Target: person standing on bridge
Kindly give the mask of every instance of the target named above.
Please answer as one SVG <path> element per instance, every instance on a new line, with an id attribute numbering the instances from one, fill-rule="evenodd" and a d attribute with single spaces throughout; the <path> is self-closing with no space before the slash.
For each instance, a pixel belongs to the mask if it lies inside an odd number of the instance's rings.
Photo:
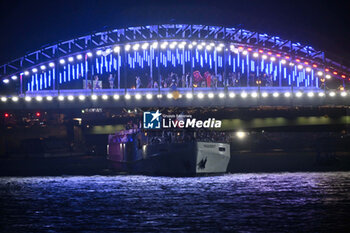
<path id="1" fill-rule="evenodd" d="M 108 79 L 109 81 L 110 90 L 111 89 L 115 88 L 114 87 L 114 80 L 115 80 L 112 74 L 110 74 Z"/>
<path id="2" fill-rule="evenodd" d="M 136 76 L 136 89 L 139 89 L 141 86 L 141 80 L 139 76 Z"/>

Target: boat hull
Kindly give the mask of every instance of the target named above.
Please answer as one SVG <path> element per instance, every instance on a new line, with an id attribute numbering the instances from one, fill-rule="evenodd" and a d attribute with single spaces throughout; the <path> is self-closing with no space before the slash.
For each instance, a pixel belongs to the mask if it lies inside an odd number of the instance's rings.
<path id="1" fill-rule="evenodd" d="M 190 176 L 214 174 L 221 174 L 226 172 L 230 157 L 230 145 L 223 143 L 201 142 L 195 142 L 191 143 L 175 143 L 167 144 L 145 145 L 140 149 L 133 147 L 133 144 L 116 145 L 116 147 L 109 145 L 108 152 L 109 150 L 108 158 L 110 161 L 113 169 L 122 172 L 127 172 L 133 174 L 160 175 L 173 176 Z M 113 148 L 118 148 L 117 150 L 113 150 Z"/>

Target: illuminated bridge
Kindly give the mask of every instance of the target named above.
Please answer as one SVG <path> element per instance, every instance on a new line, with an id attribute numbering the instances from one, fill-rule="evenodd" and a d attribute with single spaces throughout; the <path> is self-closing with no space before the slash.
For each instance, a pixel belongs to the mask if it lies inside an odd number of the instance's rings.
<path id="1" fill-rule="evenodd" d="M 175 24 L 157 25 L 123 28 L 91 34 L 45 47 L 0 66 L 0 110 L 19 109 L 36 109 L 110 107 L 125 107 L 178 106 L 182 107 L 213 106 L 243 107 L 258 106 L 348 106 L 350 98 L 349 87 L 350 69 L 326 57 L 324 52 L 317 50 L 310 46 L 269 35 L 236 28 L 200 25 Z"/>

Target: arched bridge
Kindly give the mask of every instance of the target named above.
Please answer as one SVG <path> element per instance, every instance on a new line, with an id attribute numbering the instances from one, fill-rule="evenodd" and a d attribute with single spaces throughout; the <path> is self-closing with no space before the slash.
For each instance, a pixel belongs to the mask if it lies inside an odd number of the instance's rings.
<path id="1" fill-rule="evenodd" d="M 233 106 L 239 107 L 267 105 L 272 106 L 312 106 L 331 105 L 348 106 L 350 98 L 348 91 L 350 69 L 335 61 L 327 58 L 324 52 L 316 50 L 312 47 L 278 37 L 236 28 L 216 26 L 177 24 L 167 24 L 124 28 L 91 34 L 45 47 L 0 66 L 0 109 L 105 107 L 146 106 Z"/>

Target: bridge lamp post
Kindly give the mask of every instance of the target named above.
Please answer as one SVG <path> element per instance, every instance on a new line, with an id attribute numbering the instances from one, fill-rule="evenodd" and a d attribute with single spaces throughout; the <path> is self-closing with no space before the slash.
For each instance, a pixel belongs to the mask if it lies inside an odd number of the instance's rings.
<path id="1" fill-rule="evenodd" d="M 219 95 L 219 99 L 220 97 L 221 99 L 225 97 L 225 94 L 223 93 L 219 93 L 218 97 Z"/>
<path id="2" fill-rule="evenodd" d="M 1 101 L 4 102 L 8 101 L 7 100 L 7 97 L 1 97 Z"/>
<path id="3" fill-rule="evenodd" d="M 197 96 L 199 99 L 203 99 L 204 98 L 204 94 L 202 93 L 198 93 Z"/>
<path id="4" fill-rule="evenodd" d="M 146 98 L 150 100 L 150 98 L 151 100 L 153 96 L 151 95 L 153 94 L 148 93 L 147 95 L 146 93 Z"/>
<path id="5" fill-rule="evenodd" d="M 324 92 L 319 92 L 318 95 L 320 97 L 324 97 L 325 96 Z"/>
<path id="6" fill-rule="evenodd" d="M 51 96 L 47 96 L 46 99 L 48 101 L 52 101 L 53 99 L 53 97 Z"/>
<path id="7" fill-rule="evenodd" d="M 126 100 L 130 100 L 131 96 L 128 94 L 126 94 L 125 97 Z"/>
<path id="8" fill-rule="evenodd" d="M 79 98 L 78 96 L 79 100 L 84 101 L 85 100 L 85 96 L 83 95 L 79 95 Z"/>
<path id="9" fill-rule="evenodd" d="M 214 98 L 214 94 L 213 93 L 209 93 L 208 96 L 210 99 Z"/>
<path id="10" fill-rule="evenodd" d="M 267 98 L 268 97 L 268 93 L 267 92 L 263 92 L 262 95 L 263 98 Z"/>
<path id="11" fill-rule="evenodd" d="M 64 96 L 60 95 L 59 97 L 58 95 L 58 100 L 60 101 L 64 101 Z"/>
<path id="12" fill-rule="evenodd" d="M 14 96 L 13 98 L 12 96 L 12 101 L 15 102 L 16 102 L 20 99 L 18 97 Z"/>
<path id="13" fill-rule="evenodd" d="M 230 98 L 234 98 L 235 97 L 235 93 L 231 92 L 230 91 L 229 96 Z"/>
<path id="14" fill-rule="evenodd" d="M 102 96 L 103 101 L 104 100 L 108 100 L 108 95 L 104 94 Z"/>
<path id="15" fill-rule="evenodd" d="M 66 98 L 70 101 L 73 101 L 74 100 L 74 96 L 72 95 L 70 95 Z"/>
<path id="16" fill-rule="evenodd" d="M 115 100 L 119 100 L 120 96 L 119 98 L 119 95 L 115 94 L 114 96 L 113 94 L 113 99 Z"/>
<path id="17" fill-rule="evenodd" d="M 36 101 L 40 102 L 44 99 L 40 96 L 37 96 L 36 99 Z"/>
<path id="18" fill-rule="evenodd" d="M 31 101 L 31 97 L 30 96 L 26 96 L 25 99 L 26 102 L 30 102 Z"/>

